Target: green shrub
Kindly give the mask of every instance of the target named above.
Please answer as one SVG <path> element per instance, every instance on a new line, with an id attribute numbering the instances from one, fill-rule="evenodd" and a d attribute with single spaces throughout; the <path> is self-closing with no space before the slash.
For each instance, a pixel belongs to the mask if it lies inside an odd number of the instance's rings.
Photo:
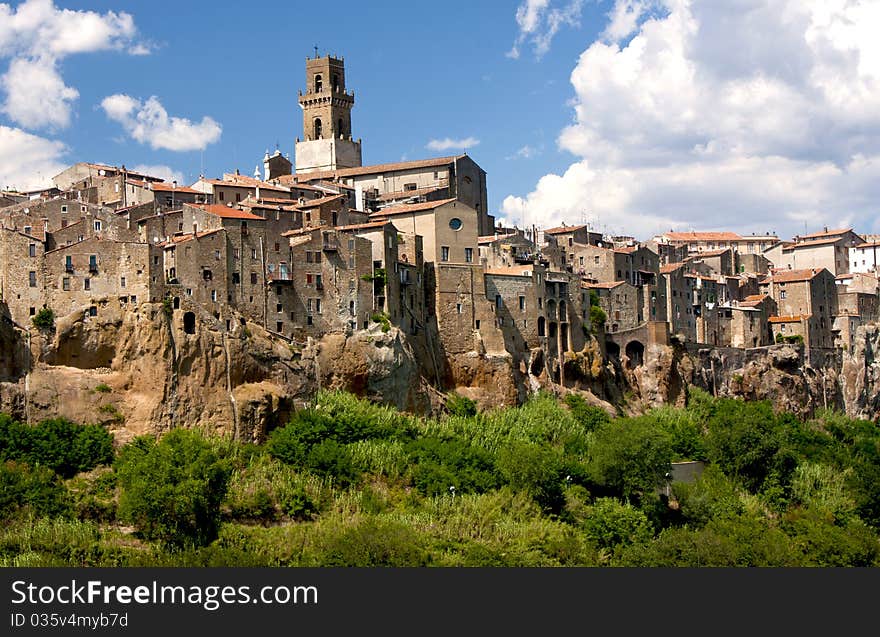
<path id="1" fill-rule="evenodd" d="M 50 330 L 54 328 L 54 321 L 55 317 L 52 309 L 47 307 L 42 307 L 35 315 L 32 319 L 32 322 L 34 326 L 40 329 Z"/>
<path id="2" fill-rule="evenodd" d="M 420 493 L 427 495 L 444 495 L 450 492 L 449 487 L 455 487 L 456 493 L 483 492 L 497 487 L 500 482 L 494 467 L 492 454 L 479 447 L 471 445 L 459 439 L 444 440 L 436 437 L 423 437 L 407 444 L 406 451 L 410 459 L 410 471 L 413 483 Z"/>
<path id="3" fill-rule="evenodd" d="M 281 508 L 284 514 L 296 520 L 307 520 L 312 518 L 319 510 L 318 506 L 315 502 L 301 486 L 284 494 L 281 500 Z"/>
<path id="4" fill-rule="evenodd" d="M 173 429 L 158 442 L 144 437 L 137 439 L 122 449 L 115 465 L 122 490 L 119 507 L 119 516 L 123 521 L 133 524 L 144 537 L 173 546 L 204 545 L 216 538 L 220 515 L 220 505 L 228 487 L 229 469 L 226 463 L 220 460 L 200 434 L 185 429 Z"/>
<path id="5" fill-rule="evenodd" d="M 30 464 L 49 467 L 63 477 L 68 478 L 81 471 L 88 471 L 99 465 L 111 462 L 113 458 L 112 436 L 100 425 L 77 425 L 63 418 L 45 420 L 33 427 L 16 422 L 6 416 L 0 416 L 0 460 L 16 460 Z"/>
<path id="6" fill-rule="evenodd" d="M 587 432 L 592 432 L 601 426 L 610 422 L 610 417 L 603 409 L 589 405 L 582 396 L 571 393 L 565 396 L 564 401 L 569 408 L 573 417 L 583 428 Z"/>
<path id="7" fill-rule="evenodd" d="M 496 460 L 499 471 L 507 483 L 515 489 L 529 494 L 546 511 L 559 512 L 565 504 L 564 490 L 565 476 L 563 465 L 559 456 L 555 451 L 547 446 L 521 442 L 513 442 L 500 450 Z"/>
<path id="8" fill-rule="evenodd" d="M 22 511 L 29 511 L 38 516 L 56 516 L 68 513 L 69 507 L 66 490 L 55 473 L 46 467 L 32 467 L 12 461 L 0 463 L 0 519 L 5 519 Z"/>
<path id="9" fill-rule="evenodd" d="M 383 312 L 374 313 L 371 317 L 372 321 L 381 325 L 381 329 L 383 333 L 387 333 L 390 330 L 391 326 L 390 320 L 387 314 Z"/>
<path id="10" fill-rule="evenodd" d="M 445 405 L 447 411 L 452 415 L 464 417 L 471 417 L 477 415 L 477 403 L 471 399 L 454 392 L 447 393 Z"/>
<path id="11" fill-rule="evenodd" d="M 422 538 L 412 528 L 400 523 L 369 517 L 350 525 L 328 528 L 318 540 L 320 548 L 319 560 L 321 566 L 342 567 L 409 567 L 426 566 L 428 562 L 428 554 L 422 544 Z"/>
<path id="12" fill-rule="evenodd" d="M 111 387 L 105 383 L 100 383 L 95 387 L 94 391 L 101 393 L 108 393 L 112 391 Z"/>
<path id="13" fill-rule="evenodd" d="M 595 546 L 601 549 L 612 550 L 620 546 L 649 542 L 653 535 L 653 529 L 645 513 L 628 503 L 609 498 L 600 498 L 589 509 L 587 516 L 582 524 L 585 533 Z"/>

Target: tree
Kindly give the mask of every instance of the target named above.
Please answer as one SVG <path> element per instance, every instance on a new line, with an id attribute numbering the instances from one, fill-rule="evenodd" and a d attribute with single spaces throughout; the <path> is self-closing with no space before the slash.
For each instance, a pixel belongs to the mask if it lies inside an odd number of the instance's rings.
<path id="1" fill-rule="evenodd" d="M 119 516 L 123 521 L 133 524 L 145 538 L 158 541 L 171 546 L 195 546 L 208 544 L 216 538 L 220 517 L 220 505 L 225 496 L 230 475 L 229 466 L 220 459 L 200 434 L 185 429 L 174 429 L 157 442 L 143 437 L 124 447 L 117 460 L 116 465 L 122 491 L 119 508 Z"/>
<path id="2" fill-rule="evenodd" d="M 595 432 L 595 439 L 589 451 L 590 470 L 597 483 L 610 489 L 616 494 L 627 499 L 640 498 L 655 491 L 671 468 L 672 448 L 667 435 L 656 427 L 652 417 L 619 419 L 602 426 Z"/>
<path id="3" fill-rule="evenodd" d="M 565 504 L 564 489 L 564 474 L 561 459 L 555 451 L 547 446 L 522 442 L 512 442 L 498 452 L 496 463 L 499 471 L 504 478 L 514 489 L 523 491 L 533 497 L 538 504 L 548 511 L 559 512 Z"/>
<path id="4" fill-rule="evenodd" d="M 0 460 L 17 460 L 35 466 L 39 465 L 48 467 L 63 477 L 69 478 L 82 471 L 88 471 L 101 464 L 111 463 L 113 456 L 112 436 L 100 425 L 78 425 L 64 418 L 47 419 L 33 427 L 16 422 L 3 415 L 0 419 Z"/>
<path id="5" fill-rule="evenodd" d="M 68 503 L 67 492 L 54 472 L 44 467 L 32 467 L 11 461 L 0 463 L 0 520 L 7 518 L 22 509 L 27 509 L 39 516 L 54 516 L 68 512 Z"/>
<path id="6" fill-rule="evenodd" d="M 619 546 L 626 546 L 637 543 L 644 543 L 650 541 L 653 535 L 653 529 L 645 513 L 628 503 L 621 502 L 612 498 L 600 498 L 589 510 L 588 515 L 582 523 L 587 536 L 598 548 L 612 550 Z"/>

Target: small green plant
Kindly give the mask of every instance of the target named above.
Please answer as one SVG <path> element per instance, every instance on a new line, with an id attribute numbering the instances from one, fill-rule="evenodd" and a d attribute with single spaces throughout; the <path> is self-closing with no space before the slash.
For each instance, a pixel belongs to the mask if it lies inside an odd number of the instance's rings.
<path id="1" fill-rule="evenodd" d="M 450 415 L 468 417 L 475 416 L 478 410 L 476 402 L 471 399 L 451 391 L 447 396 L 445 406 Z"/>
<path id="2" fill-rule="evenodd" d="M 602 308 L 597 305 L 592 305 L 590 309 L 590 322 L 592 327 L 592 331 L 596 333 L 601 333 L 604 329 L 607 318 L 607 314 Z"/>
<path id="3" fill-rule="evenodd" d="M 104 393 L 110 393 L 112 390 L 108 384 L 104 383 L 99 383 L 94 389 L 95 392 Z"/>
<path id="4" fill-rule="evenodd" d="M 361 279 L 367 282 L 372 282 L 380 287 L 384 288 L 387 282 L 387 274 L 385 268 L 376 268 L 371 276 L 367 274 L 362 275 Z"/>
<path id="5" fill-rule="evenodd" d="M 162 304 L 162 308 L 165 315 L 169 317 L 173 316 L 173 303 L 171 297 L 164 297 Z"/>
<path id="6" fill-rule="evenodd" d="M 391 327 L 390 320 L 387 314 L 383 312 L 379 312 L 373 314 L 371 318 L 373 322 L 381 324 L 381 328 L 383 333 L 387 333 Z"/>
<path id="7" fill-rule="evenodd" d="M 54 328 L 54 313 L 52 309 L 47 307 L 44 307 L 38 311 L 32 320 L 34 326 L 40 329 L 50 330 Z"/>
<path id="8" fill-rule="evenodd" d="M 109 403 L 107 404 L 101 405 L 98 409 L 99 412 L 106 414 L 110 417 L 112 421 L 120 424 L 124 422 L 125 420 L 124 416 L 113 403 Z"/>

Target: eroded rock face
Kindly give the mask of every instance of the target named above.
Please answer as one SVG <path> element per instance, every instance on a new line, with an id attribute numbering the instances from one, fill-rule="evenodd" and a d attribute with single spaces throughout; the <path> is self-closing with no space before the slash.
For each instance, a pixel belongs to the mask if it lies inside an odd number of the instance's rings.
<path id="1" fill-rule="evenodd" d="M 880 349 L 880 326 L 864 326 L 857 328 L 853 350 L 844 354 L 841 374 L 842 398 L 847 414 L 858 417 L 876 420 L 880 411 L 880 361 L 876 358 Z"/>

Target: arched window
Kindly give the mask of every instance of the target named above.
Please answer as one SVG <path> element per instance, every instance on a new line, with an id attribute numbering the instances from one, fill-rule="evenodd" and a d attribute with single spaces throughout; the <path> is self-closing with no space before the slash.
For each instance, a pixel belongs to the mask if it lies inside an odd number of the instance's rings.
<path id="1" fill-rule="evenodd" d="M 344 132 L 343 119 L 339 118 L 337 125 L 337 133 L 340 135 L 344 135 L 345 130 Z"/>
<path id="2" fill-rule="evenodd" d="M 320 74 L 316 74 L 314 79 L 315 91 L 317 93 L 321 92 L 323 84 L 322 77 Z"/>
<path id="3" fill-rule="evenodd" d="M 545 318 L 539 315 L 537 325 L 538 336 L 541 337 L 545 336 Z"/>
<path id="4" fill-rule="evenodd" d="M 338 74 L 333 74 L 332 77 L 332 87 L 334 92 L 338 91 L 339 89 L 339 78 Z"/>
<path id="5" fill-rule="evenodd" d="M 314 122 L 314 139 L 322 139 L 322 123 L 320 119 L 316 118 Z"/>

